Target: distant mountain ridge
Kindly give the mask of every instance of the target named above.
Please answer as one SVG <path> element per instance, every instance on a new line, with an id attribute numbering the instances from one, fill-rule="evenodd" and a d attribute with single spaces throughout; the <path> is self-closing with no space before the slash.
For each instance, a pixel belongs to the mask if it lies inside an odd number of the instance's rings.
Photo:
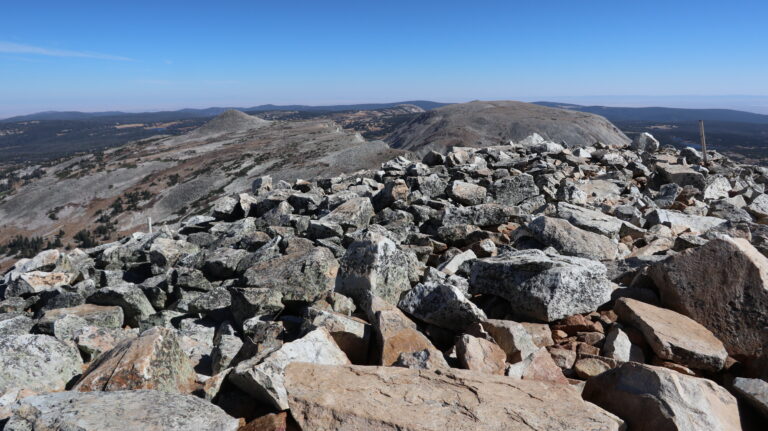
<path id="1" fill-rule="evenodd" d="M 596 114 L 604 117 L 613 122 L 641 121 L 646 122 L 687 122 L 700 120 L 760 124 L 768 124 L 768 115 L 759 114 L 750 112 L 727 109 L 700 109 L 653 107 L 624 107 L 588 106 L 564 103 L 542 101 L 533 103 L 543 106 Z"/>
<path id="2" fill-rule="evenodd" d="M 431 110 L 448 104 L 446 103 L 418 100 L 398 102 L 318 106 L 302 105 L 278 105 L 268 104 L 249 107 L 214 107 L 198 109 L 190 108 L 170 111 L 142 112 L 136 113 L 116 111 L 94 112 L 64 111 L 48 111 L 1 119 L 0 122 L 5 123 L 28 121 L 61 120 L 75 121 L 80 120 L 108 121 L 113 117 L 119 117 L 121 121 L 129 120 L 144 121 L 171 121 L 183 118 L 200 118 L 213 117 L 232 109 L 244 112 L 275 111 L 326 111 L 333 112 L 353 110 L 367 110 L 391 108 L 400 105 L 414 105 L 426 110 Z"/>

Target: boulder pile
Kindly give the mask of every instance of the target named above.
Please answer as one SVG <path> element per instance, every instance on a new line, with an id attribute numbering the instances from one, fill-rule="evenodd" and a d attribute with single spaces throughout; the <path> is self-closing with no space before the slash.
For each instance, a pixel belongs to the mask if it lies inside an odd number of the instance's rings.
<path id="1" fill-rule="evenodd" d="M 739 165 L 712 151 L 705 167 L 697 150 L 663 148 L 647 133 L 628 146 L 595 145 L 574 149 L 534 136 L 515 144 L 428 153 L 419 161 L 400 156 L 373 170 L 291 183 L 258 177 L 250 192 L 219 198 L 208 214 L 90 249 L 50 250 L 17 262 L 0 280 L 0 430 L 101 430 L 105 429 L 210 430 L 719 430 L 764 429 L 768 414 L 768 168 Z"/>

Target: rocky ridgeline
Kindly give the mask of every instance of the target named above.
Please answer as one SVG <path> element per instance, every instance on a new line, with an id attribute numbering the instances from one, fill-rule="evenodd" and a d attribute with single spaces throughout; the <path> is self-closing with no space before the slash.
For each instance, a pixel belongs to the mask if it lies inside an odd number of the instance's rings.
<path id="1" fill-rule="evenodd" d="M 768 227 L 767 169 L 738 165 L 712 152 L 706 168 L 698 151 L 662 149 L 650 135 L 642 135 L 628 148 L 611 148 L 601 144 L 572 150 L 534 135 L 517 144 L 482 148 L 456 148 L 450 154 L 429 153 L 418 163 L 401 157 L 383 164 L 379 170 L 311 181 L 274 182 L 267 176 L 254 181 L 252 193 L 221 197 L 208 215 L 195 216 L 174 227 L 85 250 L 49 250 L 17 263 L 4 277 L 0 290 L 0 414 L 6 430 L 285 430 L 738 430 L 768 419 L 768 357 Z"/>

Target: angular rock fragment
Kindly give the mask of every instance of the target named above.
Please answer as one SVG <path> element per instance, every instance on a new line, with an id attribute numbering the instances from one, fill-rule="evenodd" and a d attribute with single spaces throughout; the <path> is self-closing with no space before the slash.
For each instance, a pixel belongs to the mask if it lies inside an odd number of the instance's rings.
<path id="1" fill-rule="evenodd" d="M 617 248 L 615 243 L 604 236 L 587 231 L 574 226 L 565 220 L 540 216 L 527 225 L 528 229 L 538 241 L 548 246 L 552 246 L 562 254 L 598 260 L 612 260 L 617 258 Z"/>
<path id="2" fill-rule="evenodd" d="M 410 282 L 409 275 L 413 260 L 391 240 L 377 233 L 368 232 L 362 238 L 349 245 L 346 253 L 341 260 L 335 287 L 335 291 L 350 297 L 359 303 L 368 293 L 378 296 L 392 304 L 396 304 L 402 293 L 410 288 Z"/>
<path id="3" fill-rule="evenodd" d="M 719 237 L 700 247 L 687 250 L 649 268 L 648 273 L 658 288 L 664 306 L 690 317 L 707 328 L 723 343 L 730 354 L 756 357 L 766 350 L 763 328 L 768 327 L 768 259 L 745 240 Z"/>
<path id="4" fill-rule="evenodd" d="M 25 398 L 13 407 L 13 414 L 5 426 L 5 431 L 41 430 L 58 430 L 99 431 L 110 429 L 119 430 L 153 430 L 176 431 L 202 430 L 215 431 L 238 431 L 239 422 L 214 405 L 197 397 L 151 390 L 135 390 L 104 393 L 93 393 L 72 391 L 39 395 Z"/>
<path id="5" fill-rule="evenodd" d="M 469 300 L 464 292 L 454 285 L 433 282 L 420 283 L 404 294 L 398 304 L 400 309 L 419 319 L 443 328 L 458 330 L 463 330 L 473 323 L 485 320 L 485 313 Z"/>
<path id="6" fill-rule="evenodd" d="M 109 286 L 100 289 L 87 298 L 88 303 L 105 306 L 117 306 L 122 309 L 125 317 L 125 323 L 132 327 L 138 327 L 141 321 L 155 313 L 154 309 L 144 293 L 139 287 L 131 284 L 122 284 L 124 285 Z"/>
<path id="7" fill-rule="evenodd" d="M 465 334 L 460 338 L 456 345 L 456 353 L 462 368 L 482 373 L 503 375 L 505 371 L 505 367 L 506 353 L 497 345 L 491 341 Z"/>
<path id="8" fill-rule="evenodd" d="M 333 289 L 335 279 L 340 266 L 330 250 L 324 247 L 314 247 L 309 249 L 289 254 L 257 263 L 246 270 L 241 284 L 253 288 L 267 288 L 283 294 L 283 301 L 290 301 L 311 302 L 324 296 Z"/>
<path id="9" fill-rule="evenodd" d="M 494 319 L 488 319 L 481 322 L 483 329 L 493 338 L 496 343 L 506 354 L 506 361 L 510 363 L 516 363 L 521 361 L 529 356 L 538 350 L 531 336 L 524 326 L 514 321 Z"/>
<path id="10" fill-rule="evenodd" d="M 196 376 L 189 358 L 182 349 L 176 331 L 172 329 L 155 327 L 144 332 L 136 339 L 124 341 L 111 350 L 104 353 L 93 362 L 78 381 L 72 390 L 85 391 L 115 391 L 145 389 L 152 389 L 169 392 L 190 393 L 194 390 Z"/>
<path id="11" fill-rule="evenodd" d="M 501 256 L 476 260 L 472 268 L 470 283 L 471 292 L 497 295 L 515 304 L 515 312 L 521 316 L 548 322 L 560 319 L 567 316 L 594 311 L 601 305 L 610 300 L 611 288 L 610 283 L 605 277 L 606 271 L 605 266 L 598 262 L 586 259 L 548 254 L 538 250 L 524 250 Z"/>
<path id="12" fill-rule="evenodd" d="M 737 395 L 742 397 L 753 406 L 768 420 L 768 382 L 760 379 L 755 379 L 736 377 L 733 383 L 733 388 Z"/>
<path id="13" fill-rule="evenodd" d="M 252 396 L 272 405 L 279 410 L 289 409 L 287 394 L 284 385 L 284 374 L 286 366 L 293 362 L 307 362 L 326 365 L 344 365 L 350 363 L 344 352 L 340 350 L 327 330 L 320 328 L 307 334 L 298 340 L 285 344 L 258 363 L 247 361 L 241 363 L 230 373 L 230 380 L 241 389 Z"/>
<path id="14" fill-rule="evenodd" d="M 38 335 L 27 334 L 23 335 L 0 335 L 0 395 L 14 388 L 25 389 L 36 392 L 57 391 L 64 390 L 67 384 L 76 376 L 82 372 L 82 360 L 76 348 L 49 335 Z"/>
<path id="15" fill-rule="evenodd" d="M 658 307 L 628 298 L 622 298 L 616 301 L 615 310 L 621 321 L 634 327 L 642 332 L 646 340 L 659 358 L 682 364 L 691 368 L 712 371 L 717 371 L 723 368 L 728 355 L 722 342 L 715 337 L 710 331 L 695 321 L 674 311 Z"/>
<path id="16" fill-rule="evenodd" d="M 504 429 L 541 431 L 600 430 L 610 431 L 623 429 L 623 421 L 591 404 L 582 401 L 578 394 L 566 385 L 511 379 L 507 377 L 456 370 L 437 372 L 393 367 L 325 366 L 312 364 L 294 363 L 286 369 L 286 385 L 291 414 L 303 429 L 319 430 L 330 429 L 341 431 L 365 430 L 486 431 Z"/>
<path id="17" fill-rule="evenodd" d="M 582 394 L 585 399 L 615 414 L 624 420 L 633 431 L 682 430 L 741 430 L 737 401 L 728 391 L 709 380 L 684 375 L 668 369 L 631 362 L 627 362 L 588 380 Z"/>

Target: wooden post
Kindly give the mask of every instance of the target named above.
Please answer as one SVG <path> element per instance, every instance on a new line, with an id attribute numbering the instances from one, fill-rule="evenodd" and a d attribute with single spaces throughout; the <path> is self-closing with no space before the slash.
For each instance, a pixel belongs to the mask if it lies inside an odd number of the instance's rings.
<path id="1" fill-rule="evenodd" d="M 701 144 L 701 148 L 703 155 L 703 162 L 706 167 L 708 164 L 708 157 L 707 153 L 706 140 L 704 128 L 704 122 L 703 120 L 699 120 L 700 138 Z"/>
<path id="2" fill-rule="evenodd" d="M 152 221 L 151 217 L 147 217 L 148 234 L 149 233 L 151 236 L 152 232 Z"/>

